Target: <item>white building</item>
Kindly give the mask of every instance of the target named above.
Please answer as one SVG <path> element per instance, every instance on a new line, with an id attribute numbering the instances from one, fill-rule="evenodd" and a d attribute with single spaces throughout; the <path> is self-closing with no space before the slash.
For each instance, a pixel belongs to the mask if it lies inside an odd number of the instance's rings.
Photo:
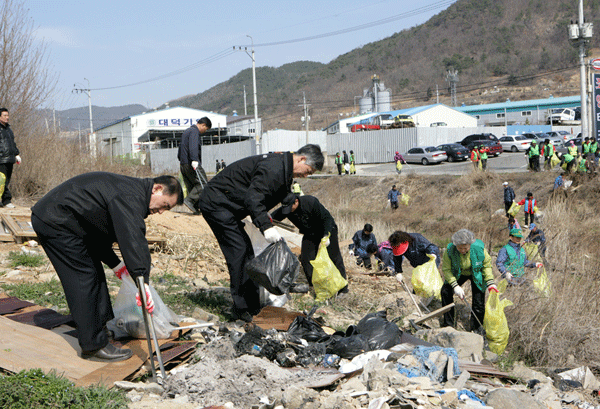
<path id="1" fill-rule="evenodd" d="M 258 134 L 261 135 L 262 133 L 262 127 L 261 118 L 258 118 L 258 126 L 255 125 L 255 119 L 253 115 L 238 116 L 234 110 L 234 115 L 227 117 L 227 131 L 228 135 L 237 136 L 250 136 L 255 137 L 256 133 L 256 129 L 258 129 Z"/>
<path id="2" fill-rule="evenodd" d="M 150 144 L 157 144 L 164 148 L 179 146 L 182 133 L 199 119 L 205 116 L 211 120 L 212 124 L 211 135 L 226 134 L 226 115 L 184 107 L 170 107 L 165 109 L 148 112 L 128 117 L 101 128 L 95 131 L 95 136 L 103 153 L 108 156 L 119 156 L 138 153 L 142 150 L 143 145 Z"/>

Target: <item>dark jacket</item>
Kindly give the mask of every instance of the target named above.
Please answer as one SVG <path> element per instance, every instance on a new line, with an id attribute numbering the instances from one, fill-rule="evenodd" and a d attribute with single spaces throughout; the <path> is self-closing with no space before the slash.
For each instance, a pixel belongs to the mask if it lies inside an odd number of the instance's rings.
<path id="1" fill-rule="evenodd" d="M 343 162 L 344 164 L 349 163 L 349 158 L 347 153 L 343 153 Z"/>
<path id="2" fill-rule="evenodd" d="M 16 161 L 16 156 L 20 154 L 14 139 L 14 135 L 11 128 L 9 124 L 4 125 L 0 124 L 0 164 L 13 163 L 13 165 Z"/>
<path id="3" fill-rule="evenodd" d="M 89 243 L 92 250 L 98 252 L 102 261 L 110 267 L 114 267 L 120 262 L 112 249 L 113 243 L 117 242 L 128 270 L 133 279 L 143 275 L 147 283 L 151 264 L 151 259 L 147 241 L 145 237 L 146 227 L 144 220 L 149 214 L 149 205 L 154 183 L 152 179 L 140 179 L 103 172 L 94 172 L 77 176 L 54 188 L 33 206 L 32 213 L 48 225 L 58 230 L 84 238 Z"/>
<path id="4" fill-rule="evenodd" d="M 337 227 L 333 218 L 330 213 L 319 201 L 316 197 L 308 195 L 298 196 L 299 204 L 297 210 L 285 216 L 280 207 L 270 215 L 275 220 L 280 221 L 287 218 L 299 229 L 300 233 L 306 237 L 318 240 L 330 233 Z"/>
<path id="5" fill-rule="evenodd" d="M 394 202 L 397 203 L 398 201 L 398 196 L 401 195 L 400 191 L 396 189 L 391 189 L 388 193 L 388 199 L 390 202 Z"/>
<path id="6" fill-rule="evenodd" d="M 203 191 L 200 200 L 213 209 L 225 208 L 232 212 L 239 221 L 249 215 L 256 226 L 263 231 L 273 226 L 268 211 L 280 203 L 291 190 L 293 179 L 293 153 L 285 152 L 251 156 L 232 163 L 210 180 Z"/>
<path id="7" fill-rule="evenodd" d="M 405 253 L 401 256 L 394 256 L 395 260 L 396 272 L 402 272 L 402 257 L 406 257 L 413 268 L 426 263 L 430 260 L 428 254 L 436 254 L 436 264 L 439 268 L 441 261 L 441 256 L 439 247 L 428 241 L 423 235 L 416 233 L 410 233 L 409 235 L 414 239 L 412 243 L 410 243 Z"/>
<path id="8" fill-rule="evenodd" d="M 516 196 L 513 189 L 509 186 L 505 186 L 507 187 L 504 187 L 504 202 L 507 203 L 512 203 Z"/>
<path id="9" fill-rule="evenodd" d="M 181 164 L 191 164 L 191 162 L 196 161 L 201 165 L 201 157 L 200 134 L 198 127 L 194 124 L 183 132 L 180 147 L 179 148 L 177 157 Z"/>
<path id="10" fill-rule="evenodd" d="M 368 235 L 364 234 L 364 230 L 358 230 L 354 235 L 352 239 L 354 251 L 357 256 L 365 258 L 370 257 L 370 256 L 366 251 L 368 245 L 373 244 L 377 246 L 376 236 L 372 233 Z"/>

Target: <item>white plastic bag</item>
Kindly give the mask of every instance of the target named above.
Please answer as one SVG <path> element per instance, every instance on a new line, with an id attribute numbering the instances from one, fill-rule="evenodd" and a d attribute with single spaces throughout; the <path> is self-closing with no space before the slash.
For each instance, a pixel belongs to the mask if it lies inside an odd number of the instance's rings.
<path id="1" fill-rule="evenodd" d="M 115 318 L 107 323 L 107 328 L 115 333 L 115 339 L 120 339 L 130 337 L 142 339 L 146 339 L 146 333 L 142 309 L 143 308 L 136 305 L 136 294 L 138 294 L 138 289 L 131 276 L 128 274 L 122 276 L 122 284 L 113 306 L 113 311 Z M 173 330 L 177 329 L 178 317 L 170 308 L 166 306 L 151 284 L 149 286 L 150 292 L 155 306 L 152 314 L 154 327 L 158 339 L 166 339 L 170 337 Z"/>

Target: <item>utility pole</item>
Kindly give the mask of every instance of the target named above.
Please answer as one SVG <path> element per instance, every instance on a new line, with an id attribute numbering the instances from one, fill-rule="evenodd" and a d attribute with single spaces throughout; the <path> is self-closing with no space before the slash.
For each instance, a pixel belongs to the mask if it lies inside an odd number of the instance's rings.
<path id="1" fill-rule="evenodd" d="M 89 112 L 90 130 L 89 138 L 88 143 L 89 148 L 93 156 L 97 155 L 96 154 L 96 148 L 94 139 L 94 135 L 92 111 L 91 95 L 91 91 L 89 81 L 87 78 L 83 78 L 88 82 L 88 88 L 74 88 L 73 92 L 78 93 L 86 93 L 88 97 Z M 78 85 L 76 84 L 73 86 L 75 87 Z"/>
<path id="2" fill-rule="evenodd" d="M 246 92 L 245 85 L 243 85 L 243 89 L 244 103 L 244 115 L 247 116 L 247 109 Z"/>
<path id="3" fill-rule="evenodd" d="M 255 56 L 254 52 L 253 39 L 250 35 L 245 35 L 251 39 L 251 53 L 252 54 L 248 53 L 247 47 L 244 47 L 244 50 L 249 57 L 251 58 L 252 62 L 253 87 L 254 95 L 254 104 L 255 130 L 256 150 L 256 154 L 261 154 L 260 143 L 260 133 L 258 129 L 258 123 L 257 100 L 256 73 L 255 72 Z M 242 50 L 242 46 L 238 46 L 238 50 Z M 235 51 L 235 46 L 233 46 L 233 50 Z"/>
<path id="4" fill-rule="evenodd" d="M 306 144 L 309 144 L 309 124 L 310 118 L 308 114 L 308 109 L 309 105 L 306 104 L 305 92 L 303 92 L 303 102 L 304 116 L 301 118 L 305 125 L 306 131 Z"/>
<path id="5" fill-rule="evenodd" d="M 584 23 L 583 0 L 579 0 L 579 20 L 576 24 L 571 23 L 568 28 L 569 36 L 572 45 L 579 48 L 580 78 L 581 108 L 581 128 L 582 138 L 589 137 L 587 97 L 587 82 L 586 67 L 584 59 L 585 57 L 585 49 L 591 38 L 593 33 L 593 23 Z"/>
<path id="6" fill-rule="evenodd" d="M 439 104 L 439 93 L 438 84 L 436 84 L 436 103 Z"/>

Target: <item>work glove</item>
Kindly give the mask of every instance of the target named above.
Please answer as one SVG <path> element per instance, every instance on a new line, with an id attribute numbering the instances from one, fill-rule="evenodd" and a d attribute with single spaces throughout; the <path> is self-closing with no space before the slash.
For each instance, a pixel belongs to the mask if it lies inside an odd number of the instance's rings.
<path id="1" fill-rule="evenodd" d="M 402 274 L 396 274 L 395 277 L 398 282 L 402 284 L 404 280 Z"/>
<path id="2" fill-rule="evenodd" d="M 458 286 L 454 287 L 454 291 L 455 295 L 459 297 L 462 300 L 464 300 L 465 296 L 465 292 L 464 291 L 461 287 L 457 285 Z"/>
<path id="3" fill-rule="evenodd" d="M 326 236 L 320 241 L 325 244 L 323 245 L 326 247 L 328 247 L 330 245 L 330 241 L 328 236 Z"/>
<path id="4" fill-rule="evenodd" d="M 355 255 L 354 250 L 350 249 L 352 250 L 349 250 L 349 254 L 352 256 L 354 256 Z"/>
<path id="5" fill-rule="evenodd" d="M 16 163 L 19 164 L 23 161 L 22 160 L 20 156 L 21 155 L 16 155 Z"/>
<path id="6" fill-rule="evenodd" d="M 535 266 L 536 268 L 540 268 L 543 267 L 543 263 L 539 262 L 537 262 Z"/>
<path id="7" fill-rule="evenodd" d="M 127 275 L 128 273 L 128 271 L 123 261 L 121 261 L 114 269 L 113 267 L 113 271 L 115 275 L 118 279 L 122 279 L 123 275 Z"/>
<path id="8" fill-rule="evenodd" d="M 192 163 L 191 164 L 193 169 L 196 170 L 199 164 L 199 162 L 197 161 L 192 161 Z"/>
<path id="9" fill-rule="evenodd" d="M 507 272 L 506 271 L 505 276 L 506 280 L 509 282 L 511 282 L 513 279 L 513 277 L 511 273 Z"/>
<path id="10" fill-rule="evenodd" d="M 267 242 L 272 243 L 274 243 L 280 240 L 282 240 L 282 238 L 280 234 L 275 228 L 276 227 L 273 227 L 266 229 L 263 234 Z"/>
<path id="11" fill-rule="evenodd" d="M 499 291 L 496 285 L 495 284 L 491 284 L 493 285 L 488 286 L 488 290 L 489 292 L 494 291 L 497 293 L 499 292 Z"/>
<path id="12" fill-rule="evenodd" d="M 146 294 L 146 310 L 151 314 L 153 313 L 154 307 L 154 303 L 150 292 L 149 285 L 145 283 L 144 285 L 144 289 Z M 139 290 L 136 294 L 136 304 L 141 307 L 142 305 L 142 299 L 141 301 Z"/>

